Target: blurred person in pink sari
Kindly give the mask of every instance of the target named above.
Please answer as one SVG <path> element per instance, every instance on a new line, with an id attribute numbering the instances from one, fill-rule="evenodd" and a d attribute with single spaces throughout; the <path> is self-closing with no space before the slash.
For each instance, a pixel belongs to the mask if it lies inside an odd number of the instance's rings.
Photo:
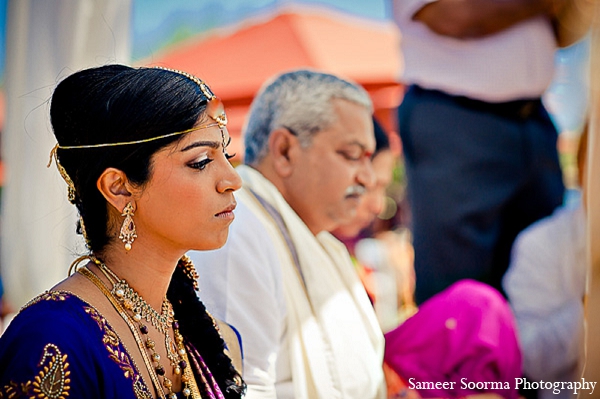
<path id="1" fill-rule="evenodd" d="M 521 377 L 521 358 L 514 317 L 506 301 L 499 292 L 487 285 L 473 280 L 462 280 L 421 304 L 417 313 L 395 329 L 385 334 L 386 342 L 385 361 L 407 384 L 408 388 L 417 390 L 423 398 L 441 397 L 454 398 L 481 393 L 494 393 L 504 398 L 517 398 L 519 394 L 514 379 Z"/>

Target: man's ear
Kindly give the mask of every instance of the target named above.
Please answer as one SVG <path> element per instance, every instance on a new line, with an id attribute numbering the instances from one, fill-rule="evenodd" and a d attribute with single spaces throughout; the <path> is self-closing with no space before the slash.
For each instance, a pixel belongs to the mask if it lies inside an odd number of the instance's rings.
<path id="1" fill-rule="evenodd" d="M 274 171 L 282 178 L 288 177 L 293 172 L 292 156 L 294 151 L 298 148 L 300 144 L 296 136 L 295 136 L 288 130 L 284 128 L 279 128 L 272 131 L 269 137 L 269 154 L 271 157 Z"/>
<path id="2" fill-rule="evenodd" d="M 97 181 L 97 187 L 109 204 L 113 206 L 120 214 L 127 204 L 132 201 L 132 188 L 124 172 L 115 168 L 107 168 L 100 176 Z"/>

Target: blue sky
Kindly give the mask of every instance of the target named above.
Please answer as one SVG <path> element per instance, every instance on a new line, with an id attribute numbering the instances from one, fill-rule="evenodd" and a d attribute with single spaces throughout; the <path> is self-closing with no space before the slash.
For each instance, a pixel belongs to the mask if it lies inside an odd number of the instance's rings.
<path id="1" fill-rule="evenodd" d="M 4 61 L 5 53 L 6 45 L 5 47 L 6 29 L 6 20 L 7 6 L 8 0 L 0 0 L 0 77 L 4 76 L 3 75 L 4 69 Z"/>

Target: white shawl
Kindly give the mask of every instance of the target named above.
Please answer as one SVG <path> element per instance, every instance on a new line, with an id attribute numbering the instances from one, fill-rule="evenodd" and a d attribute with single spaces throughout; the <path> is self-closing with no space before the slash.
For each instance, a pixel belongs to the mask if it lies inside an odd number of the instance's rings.
<path id="1" fill-rule="evenodd" d="M 357 275 L 349 255 L 344 245 L 328 233 L 324 232 L 314 236 L 303 222 L 287 203 L 273 184 L 252 168 L 243 165 L 236 168 L 244 182 L 244 188 L 236 194 L 264 224 L 276 246 L 281 263 L 287 314 L 287 341 L 289 345 L 289 358 L 293 381 L 294 399 L 328 399 L 343 398 L 372 399 L 385 397 L 385 386 L 382 368 L 384 344 L 383 336 L 369 299 Z M 268 203 L 281 216 L 297 253 L 301 272 L 297 268 L 292 252 L 273 217 L 260 202 L 257 196 Z"/>

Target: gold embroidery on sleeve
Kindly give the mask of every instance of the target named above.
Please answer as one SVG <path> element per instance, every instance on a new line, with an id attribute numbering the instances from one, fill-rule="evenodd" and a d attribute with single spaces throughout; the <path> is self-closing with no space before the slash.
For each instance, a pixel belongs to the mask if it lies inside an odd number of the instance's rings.
<path id="1" fill-rule="evenodd" d="M 57 291 L 46 291 L 31 300 L 22 307 L 19 312 L 20 312 L 29 307 L 37 303 L 45 300 L 48 301 L 64 301 L 68 296 L 65 292 Z"/>
<path id="2" fill-rule="evenodd" d="M 6 399 L 4 398 L 10 399 L 24 397 L 28 398 L 33 395 L 30 393 L 31 389 L 31 381 L 24 383 L 18 383 L 11 381 L 8 385 L 4 386 L 0 392 L 0 399 Z"/>
<path id="3" fill-rule="evenodd" d="M 66 399 L 70 386 L 70 371 L 68 370 L 69 364 L 67 361 L 67 354 L 62 355 L 58 347 L 53 344 L 47 344 L 44 349 L 44 353 L 38 367 L 45 366 L 41 372 L 34 379 L 33 384 L 33 390 L 37 398 L 42 399 Z M 51 360 L 44 366 L 48 357 Z"/>
<path id="4" fill-rule="evenodd" d="M 8 398 L 10 399 L 23 397 L 41 399 L 67 399 L 70 388 L 70 377 L 69 365 L 66 354 L 63 355 L 57 346 L 51 343 L 44 346 L 42 357 L 38 366 L 43 368 L 33 380 L 22 383 L 11 382 L 0 390 L 0 399 Z"/>
<path id="5" fill-rule="evenodd" d="M 133 384 L 133 389 L 138 399 L 151 399 L 152 395 L 136 370 L 128 354 L 120 349 L 120 339 L 116 333 L 107 322 L 105 318 L 100 315 L 97 310 L 92 307 L 84 307 L 85 312 L 97 323 L 99 327 L 104 333 L 102 341 L 109 354 L 109 358 L 115 362 L 122 370 L 126 379 L 131 379 Z"/>

